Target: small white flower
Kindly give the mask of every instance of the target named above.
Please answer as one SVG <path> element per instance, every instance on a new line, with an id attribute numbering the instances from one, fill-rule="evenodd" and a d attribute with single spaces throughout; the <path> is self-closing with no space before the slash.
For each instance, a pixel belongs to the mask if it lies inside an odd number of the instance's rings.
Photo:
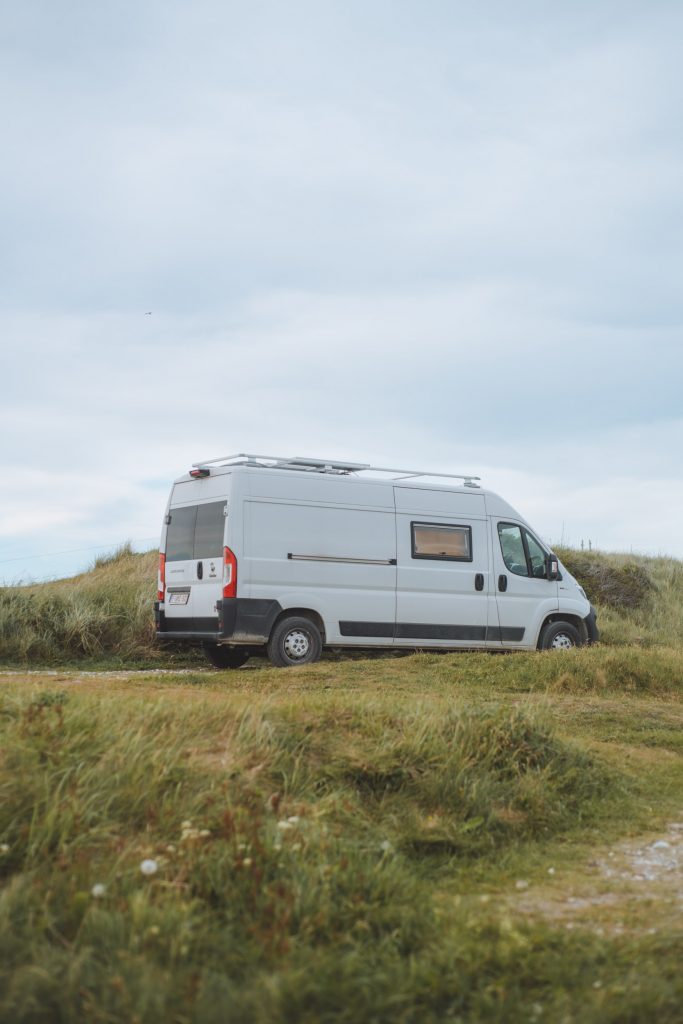
<path id="1" fill-rule="evenodd" d="M 10 846 L 6 843 L 2 843 L 1 845 L 0 843 L 0 854 L 7 854 L 10 850 Z"/>
<path id="2" fill-rule="evenodd" d="M 524 880 L 516 880 L 515 886 L 517 890 L 523 890 L 528 889 L 529 885 L 528 881 Z"/>
<path id="3" fill-rule="evenodd" d="M 293 826 L 298 824 L 300 819 L 299 816 L 290 816 L 287 820 Z"/>
<path id="4" fill-rule="evenodd" d="M 552 876 L 553 875 L 555 874 L 555 869 L 554 867 L 550 867 L 549 869 L 548 867 L 547 873 Z"/>
<path id="5" fill-rule="evenodd" d="M 106 886 L 102 883 L 97 883 L 93 885 L 91 891 L 91 895 L 97 899 L 101 898 L 105 895 L 106 891 Z"/>
<path id="6" fill-rule="evenodd" d="M 285 831 L 292 829 L 294 826 L 290 821 L 286 820 L 278 821 L 277 826 L 280 830 Z"/>
<path id="7" fill-rule="evenodd" d="M 145 875 L 148 876 L 154 875 L 158 869 L 158 864 L 156 860 L 152 859 L 146 859 L 141 862 L 140 867 L 141 872 Z"/>
<path id="8" fill-rule="evenodd" d="M 210 830 L 206 829 L 202 829 L 199 833 L 200 838 L 206 838 L 210 836 L 211 834 Z"/>
<path id="9" fill-rule="evenodd" d="M 191 829 L 192 827 L 192 822 L 188 820 L 181 822 L 181 828 L 182 830 Z"/>
<path id="10" fill-rule="evenodd" d="M 385 853 L 389 853 L 394 849 L 390 841 L 385 839 L 380 845 L 380 849 Z"/>
<path id="11" fill-rule="evenodd" d="M 252 859 L 248 857 L 242 861 L 243 866 L 249 868 L 252 864 Z"/>

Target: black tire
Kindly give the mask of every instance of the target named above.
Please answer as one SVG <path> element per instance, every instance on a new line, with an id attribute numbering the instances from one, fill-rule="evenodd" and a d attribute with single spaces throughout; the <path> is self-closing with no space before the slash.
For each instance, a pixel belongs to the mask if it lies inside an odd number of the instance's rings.
<path id="1" fill-rule="evenodd" d="M 567 650 L 581 646 L 581 637 L 575 626 L 565 621 L 548 622 L 542 629 L 538 645 L 540 650 Z"/>
<path id="2" fill-rule="evenodd" d="M 309 619 L 301 616 L 292 616 L 283 619 L 273 628 L 267 647 L 268 658 L 275 667 L 289 667 L 307 664 L 320 660 L 322 651 L 322 639 L 319 628 Z"/>
<path id="3" fill-rule="evenodd" d="M 222 646 L 217 644 L 205 643 L 203 646 L 203 650 L 211 665 L 218 669 L 233 669 L 240 668 L 248 660 L 249 652 L 237 647 Z"/>

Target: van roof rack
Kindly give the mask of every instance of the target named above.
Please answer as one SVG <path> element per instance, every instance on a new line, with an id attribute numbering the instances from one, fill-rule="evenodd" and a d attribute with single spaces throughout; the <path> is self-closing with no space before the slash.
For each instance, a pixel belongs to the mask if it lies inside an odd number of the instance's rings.
<path id="1" fill-rule="evenodd" d="M 462 480 L 466 486 L 478 487 L 479 476 L 390 468 L 326 459 L 296 457 L 290 458 L 242 453 L 202 461 L 193 464 L 193 469 L 201 469 L 213 466 L 241 465 L 245 466 L 275 469 L 294 470 L 343 475 L 364 471 L 391 474 L 394 481 L 422 477 L 435 477 Z"/>

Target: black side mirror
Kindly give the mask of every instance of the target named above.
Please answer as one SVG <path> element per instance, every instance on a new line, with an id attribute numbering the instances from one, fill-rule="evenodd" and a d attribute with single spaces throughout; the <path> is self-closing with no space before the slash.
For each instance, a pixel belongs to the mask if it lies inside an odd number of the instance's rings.
<path id="1" fill-rule="evenodd" d="M 559 570 L 559 563 L 557 557 L 551 553 L 546 557 L 546 578 L 550 581 L 557 581 L 560 575 Z"/>

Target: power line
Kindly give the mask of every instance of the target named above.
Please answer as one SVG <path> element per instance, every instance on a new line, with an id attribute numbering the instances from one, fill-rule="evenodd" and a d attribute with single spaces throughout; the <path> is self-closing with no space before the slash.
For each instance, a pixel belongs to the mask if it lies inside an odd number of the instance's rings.
<path id="1" fill-rule="evenodd" d="M 121 540 L 107 544 L 92 547 L 45 553 L 40 554 L 16 556 L 8 559 L 1 559 L 0 564 L 6 564 L 11 562 L 28 560 L 40 558 L 51 557 L 75 553 L 83 553 L 115 547 L 121 544 Z M 156 536 L 152 537 L 131 539 L 130 543 L 144 543 L 159 539 Z"/>

